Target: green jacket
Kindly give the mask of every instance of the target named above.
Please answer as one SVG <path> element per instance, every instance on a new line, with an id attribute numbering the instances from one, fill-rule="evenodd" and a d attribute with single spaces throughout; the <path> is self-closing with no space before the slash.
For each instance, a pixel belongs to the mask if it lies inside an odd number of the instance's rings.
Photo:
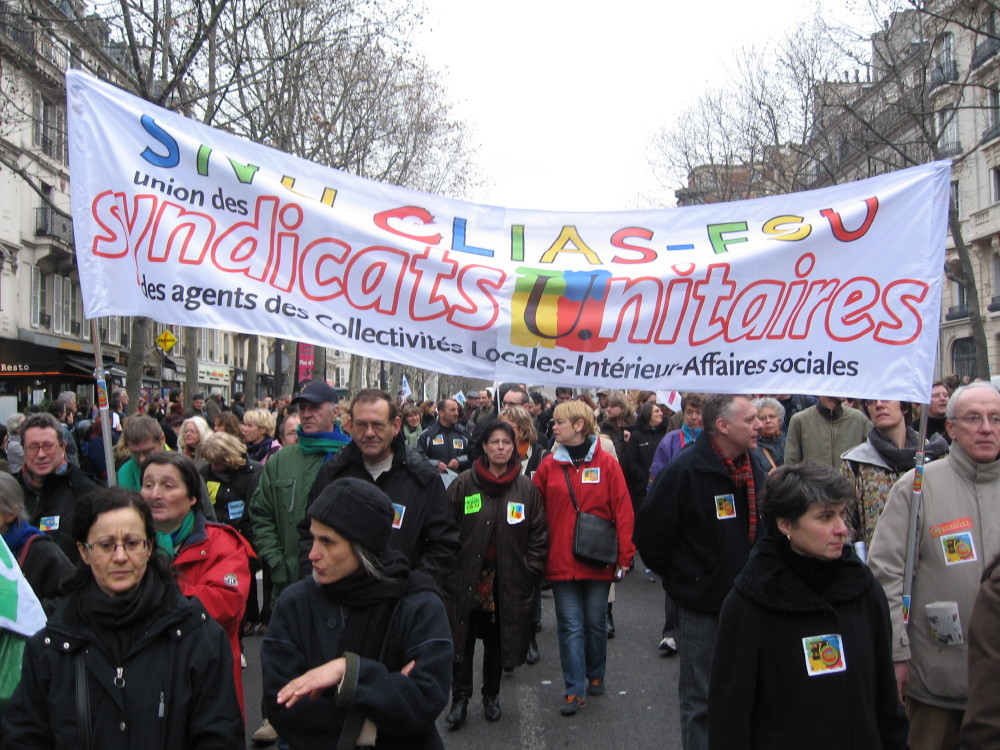
<path id="1" fill-rule="evenodd" d="M 250 502 L 250 511 L 254 537 L 254 546 L 258 556 L 270 568 L 273 584 L 272 607 L 285 587 L 298 580 L 298 537 L 297 524 L 304 518 L 310 490 L 327 454 L 305 455 L 298 443 L 283 448 L 269 458 Z"/>

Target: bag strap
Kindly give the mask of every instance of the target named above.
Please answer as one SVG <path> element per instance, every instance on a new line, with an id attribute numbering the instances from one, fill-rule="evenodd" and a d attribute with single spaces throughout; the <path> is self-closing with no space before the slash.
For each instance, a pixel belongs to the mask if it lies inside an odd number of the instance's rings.
<path id="1" fill-rule="evenodd" d="M 82 649 L 76 656 L 76 695 L 78 727 L 81 750 L 91 750 L 91 720 L 87 670 L 85 662 L 85 653 Z"/>
<path id="2" fill-rule="evenodd" d="M 569 474 L 568 467 L 564 465 L 563 468 L 564 475 L 571 499 L 577 514 L 581 512 L 579 506 L 575 497 L 575 493 L 571 481 Z"/>
<path id="3" fill-rule="evenodd" d="M 25 561 L 26 561 L 29 549 L 32 543 L 39 535 L 37 534 L 33 534 L 23 544 L 17 560 L 19 568 L 23 571 Z"/>

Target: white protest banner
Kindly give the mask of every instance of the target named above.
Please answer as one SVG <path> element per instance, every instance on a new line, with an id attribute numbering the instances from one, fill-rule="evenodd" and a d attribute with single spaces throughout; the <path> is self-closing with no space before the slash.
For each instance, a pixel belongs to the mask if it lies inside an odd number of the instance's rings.
<path id="1" fill-rule="evenodd" d="M 251 332 L 311 343 L 433 370 L 493 380 L 571 386 L 717 392 L 797 392 L 925 401 L 935 361 L 948 204 L 950 163 L 940 162 L 816 191 L 731 203 L 642 212 L 554 213 L 470 204 L 360 179 L 235 137 L 149 104 L 76 70 L 68 72 L 73 215 L 86 315 L 143 315 L 168 323 Z"/>
<path id="2" fill-rule="evenodd" d="M 29 638 L 45 626 L 47 618 L 37 597 L 24 576 L 5 541 L 0 537 L 0 627 Z"/>

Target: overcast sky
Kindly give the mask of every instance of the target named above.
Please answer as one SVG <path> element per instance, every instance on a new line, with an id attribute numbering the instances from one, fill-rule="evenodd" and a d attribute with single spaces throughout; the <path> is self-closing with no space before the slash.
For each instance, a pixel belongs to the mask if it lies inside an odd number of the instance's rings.
<path id="1" fill-rule="evenodd" d="M 668 0 L 621 0 L 600 3 L 576 0 L 507 0 L 499 4 L 464 0 L 425 0 L 430 13 L 413 38 L 432 66 L 441 71 L 457 115 L 466 122 L 480 146 L 476 160 L 487 185 L 470 200 L 515 208 L 584 211 L 606 211 L 649 207 L 640 197 L 655 190 L 648 158 L 652 136 L 698 98 L 699 93 L 724 80 L 727 63 L 741 47 L 781 37 L 816 8 L 801 0 L 716 0 L 712 3 Z M 823 11 L 844 17 L 850 0 L 822 0 Z M 672 205 L 672 194 L 661 191 L 663 205 Z"/>

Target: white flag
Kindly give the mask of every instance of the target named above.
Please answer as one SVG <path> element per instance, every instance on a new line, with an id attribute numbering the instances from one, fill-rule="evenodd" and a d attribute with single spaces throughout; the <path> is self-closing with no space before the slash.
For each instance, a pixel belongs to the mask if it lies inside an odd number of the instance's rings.
<path id="1" fill-rule="evenodd" d="M 37 597 L 25 578 L 6 543 L 0 537 L 0 627 L 29 638 L 46 625 L 46 616 Z"/>

